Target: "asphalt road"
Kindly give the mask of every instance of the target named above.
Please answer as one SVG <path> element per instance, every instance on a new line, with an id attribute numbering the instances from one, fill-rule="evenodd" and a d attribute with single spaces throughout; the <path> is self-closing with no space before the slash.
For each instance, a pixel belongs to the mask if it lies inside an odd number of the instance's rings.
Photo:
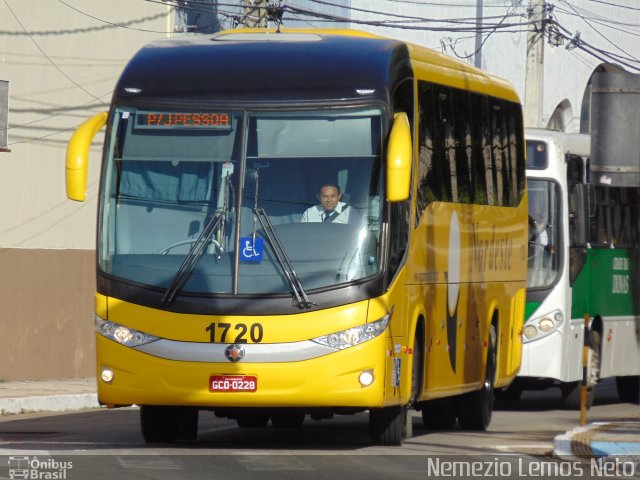
<path id="1" fill-rule="evenodd" d="M 211 412 L 201 412 L 198 440 L 170 445 L 146 445 L 139 431 L 139 411 L 134 408 L 109 410 L 100 409 L 63 414 L 29 414 L 0 417 L 0 478 L 20 478 L 20 465 L 30 461 L 26 478 L 99 479 L 162 479 L 309 478 L 353 479 L 449 477 L 445 462 L 474 459 L 482 463 L 484 477 L 523 478 L 522 472 L 531 473 L 530 465 L 570 470 L 576 467 L 551 458 L 554 436 L 578 426 L 579 412 L 562 409 L 559 390 L 552 389 L 542 392 L 526 392 L 518 404 L 497 404 L 492 423 L 487 433 L 456 430 L 436 432 L 424 429 L 420 416 L 413 417 L 413 436 L 401 447 L 376 447 L 369 445 L 367 415 L 339 416 L 331 420 L 317 422 L 307 419 L 301 428 L 239 428 L 234 421 L 216 418 Z M 604 382 L 588 415 L 589 421 L 619 420 L 638 417 L 638 406 L 619 403 L 612 382 Z M 529 478 L 548 478 L 564 472 L 553 471 L 548 475 L 534 475 Z"/>

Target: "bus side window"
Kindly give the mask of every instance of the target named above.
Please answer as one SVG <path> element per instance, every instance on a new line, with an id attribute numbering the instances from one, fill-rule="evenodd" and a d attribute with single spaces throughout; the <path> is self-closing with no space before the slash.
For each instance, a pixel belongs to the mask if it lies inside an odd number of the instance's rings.
<path id="1" fill-rule="evenodd" d="M 471 129 L 471 113 L 469 107 L 469 93 L 463 90 L 453 90 L 452 100 L 451 104 L 452 110 L 452 125 L 453 129 L 449 152 L 453 155 L 453 159 L 450 158 L 452 181 L 452 190 L 453 192 L 454 174 L 455 170 L 455 184 L 457 192 L 455 201 L 462 203 L 473 203 L 474 199 L 472 184 L 473 186 L 473 181 Z"/>
<path id="2" fill-rule="evenodd" d="M 387 281 L 390 282 L 401 264 L 405 254 L 408 237 L 409 214 L 410 212 L 409 201 L 388 204 L 390 211 L 389 222 L 389 241 L 390 245 L 389 252 L 389 264 Z"/>
<path id="3" fill-rule="evenodd" d="M 493 106 L 490 102 L 490 98 L 483 97 L 480 104 L 481 108 L 480 116 L 481 118 L 480 125 L 482 126 L 481 139 L 481 145 L 482 157 L 484 168 L 484 174 L 486 190 L 486 204 L 491 205 L 497 205 L 496 196 L 496 188 L 495 171 L 492 146 L 493 144 L 492 132 L 493 110 Z"/>
<path id="4" fill-rule="evenodd" d="M 427 205 L 433 201 L 451 201 L 451 174 L 447 147 L 445 127 L 449 125 L 451 120 L 450 115 L 448 88 L 425 82 L 419 82 L 419 156 L 418 179 L 418 208 L 417 215 L 419 216 Z"/>

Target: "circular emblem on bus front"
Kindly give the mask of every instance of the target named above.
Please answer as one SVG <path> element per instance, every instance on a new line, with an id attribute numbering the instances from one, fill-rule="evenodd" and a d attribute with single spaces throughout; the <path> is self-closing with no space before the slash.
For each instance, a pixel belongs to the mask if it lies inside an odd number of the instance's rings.
<path id="1" fill-rule="evenodd" d="M 243 346 L 239 344 L 231 344 L 226 347 L 224 352 L 226 359 L 232 362 L 237 362 L 243 359 L 245 355 L 245 350 Z"/>

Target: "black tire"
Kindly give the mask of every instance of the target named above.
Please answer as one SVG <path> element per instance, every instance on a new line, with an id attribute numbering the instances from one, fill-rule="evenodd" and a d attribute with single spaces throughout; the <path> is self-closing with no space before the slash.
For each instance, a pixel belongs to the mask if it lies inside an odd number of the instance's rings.
<path id="1" fill-rule="evenodd" d="M 142 435 L 146 443 L 172 443 L 176 441 L 179 433 L 180 415 L 180 409 L 177 407 L 161 406 L 140 406 L 140 419 Z"/>
<path id="2" fill-rule="evenodd" d="M 581 410 L 581 401 L 582 381 L 576 381 L 574 382 L 566 382 L 561 384 L 560 386 L 563 404 L 566 409 L 575 410 Z M 594 402 L 595 396 L 595 388 L 587 388 L 587 395 L 586 408 L 590 409 Z"/>
<path id="3" fill-rule="evenodd" d="M 457 397 L 456 408 L 457 417 L 461 428 L 465 430 L 484 431 L 487 429 L 491 421 L 494 401 L 494 383 L 496 372 L 496 366 L 497 336 L 495 327 L 493 324 L 490 328 L 485 377 L 484 381 L 480 390 L 461 395 Z"/>
<path id="4" fill-rule="evenodd" d="M 246 412 L 240 414 L 236 417 L 236 421 L 239 427 L 244 428 L 262 428 L 266 427 L 269 421 L 270 417 L 269 413 L 257 412 Z"/>
<path id="5" fill-rule="evenodd" d="M 640 404 L 640 376 L 630 376 L 616 377 L 616 385 L 618 394 L 621 401 L 625 403 Z"/>
<path id="6" fill-rule="evenodd" d="M 421 326 L 416 331 L 414 339 L 412 359 L 411 396 L 410 401 L 413 406 L 417 401 L 422 389 L 423 383 L 424 361 L 424 340 Z"/>
<path id="7" fill-rule="evenodd" d="M 589 332 L 588 342 L 590 351 L 588 369 L 588 382 L 587 391 L 586 408 L 590 409 L 594 402 L 596 391 L 596 386 L 600 373 L 600 334 L 593 330 Z M 581 401 L 582 381 L 570 382 L 562 383 L 560 387 L 565 408 L 573 410 L 581 410 Z"/>
<path id="8" fill-rule="evenodd" d="M 271 418 L 272 423 L 274 427 L 279 428 L 297 428 L 301 427 L 303 423 L 305 418 L 305 414 L 303 411 L 291 410 L 287 410 L 285 411 L 272 413 Z"/>
<path id="9" fill-rule="evenodd" d="M 449 430 L 454 428 L 457 420 L 456 409 L 453 398 L 452 397 L 426 401 L 421 403 L 423 423 L 425 428 L 429 430 Z"/>
<path id="10" fill-rule="evenodd" d="M 374 445 L 394 446 L 401 446 L 406 436 L 406 424 L 407 406 L 394 406 L 392 407 L 374 408 L 369 411 L 369 420 L 370 436 L 371 440 Z"/>

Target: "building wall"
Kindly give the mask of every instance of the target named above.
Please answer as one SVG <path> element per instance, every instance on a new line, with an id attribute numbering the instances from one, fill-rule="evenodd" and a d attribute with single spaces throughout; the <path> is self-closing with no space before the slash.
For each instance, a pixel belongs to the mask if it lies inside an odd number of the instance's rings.
<path id="1" fill-rule="evenodd" d="M 37 0 L 10 0 L 0 3 L 0 80 L 9 81 L 9 111 L 8 152 L 0 153 L 0 381 L 71 377 L 94 375 L 93 321 L 92 316 L 95 287 L 95 218 L 101 134 L 92 150 L 87 201 L 79 204 L 66 199 L 64 181 L 64 163 L 66 144 L 74 128 L 91 115 L 107 109 L 113 87 L 127 60 L 145 43 L 165 36 L 173 21 L 167 6 L 151 2 L 75 0 L 67 3 Z M 129 28 L 116 27 L 112 24 L 123 24 Z"/>

